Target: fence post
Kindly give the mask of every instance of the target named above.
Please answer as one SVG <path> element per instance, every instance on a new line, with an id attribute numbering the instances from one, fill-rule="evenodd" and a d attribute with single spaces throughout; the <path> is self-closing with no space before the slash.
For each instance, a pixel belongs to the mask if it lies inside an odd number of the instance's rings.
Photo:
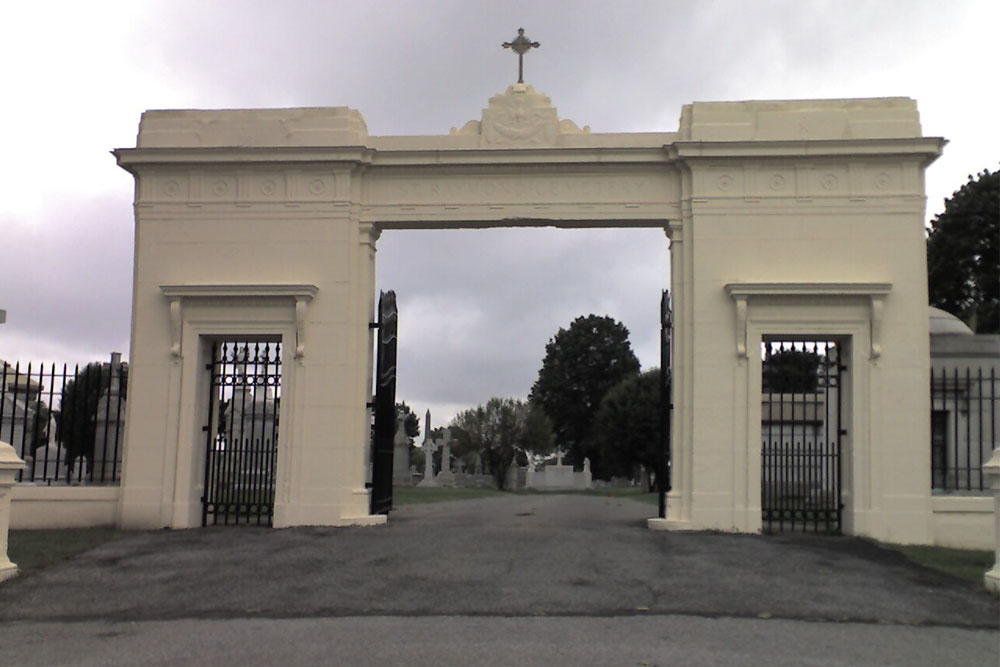
<path id="1" fill-rule="evenodd" d="M 1000 596 L 1000 448 L 994 450 L 991 458 L 983 467 L 983 473 L 989 480 L 989 487 L 992 491 L 994 499 L 994 522 L 995 560 L 993 568 L 984 574 L 984 583 L 987 589 Z"/>
<path id="2" fill-rule="evenodd" d="M 15 576 L 18 570 L 16 564 L 10 561 L 7 554 L 8 534 L 11 500 L 10 494 L 16 473 L 24 468 L 24 461 L 19 458 L 11 445 L 0 441 L 0 583 Z"/>

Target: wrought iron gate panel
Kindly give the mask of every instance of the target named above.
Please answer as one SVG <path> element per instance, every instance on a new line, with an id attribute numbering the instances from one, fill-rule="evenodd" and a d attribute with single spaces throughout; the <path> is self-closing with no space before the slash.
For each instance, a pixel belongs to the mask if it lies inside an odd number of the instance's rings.
<path id="1" fill-rule="evenodd" d="M 223 525 L 246 524 L 271 526 L 273 522 L 279 410 L 281 389 L 281 344 L 276 342 L 226 340 L 213 343 L 212 360 L 207 369 L 211 371 L 211 388 L 207 424 L 204 428 L 207 434 L 202 525 Z"/>
<path id="2" fill-rule="evenodd" d="M 381 292 L 379 303 L 379 321 L 374 325 L 378 332 L 376 375 L 376 386 L 374 402 L 374 423 L 372 437 L 372 475 L 370 505 L 370 514 L 388 514 L 392 508 L 392 487 L 394 440 L 396 425 L 395 396 L 396 381 L 397 317 L 396 297 L 393 291 Z"/>
<path id="3" fill-rule="evenodd" d="M 671 389 L 672 381 L 671 371 L 672 313 L 669 291 L 664 289 L 661 296 L 661 345 L 660 384 L 660 408 L 662 441 L 662 450 L 658 459 L 657 477 L 658 503 L 658 518 L 666 518 L 666 496 L 671 488 L 670 474 L 671 439 L 672 393 Z"/>
<path id="4" fill-rule="evenodd" d="M 761 500 L 764 531 L 802 531 L 840 533 L 842 525 L 841 459 L 843 430 L 841 416 L 841 377 L 846 368 L 842 363 L 839 343 L 831 341 L 784 341 L 770 340 L 762 343 L 762 457 Z"/>

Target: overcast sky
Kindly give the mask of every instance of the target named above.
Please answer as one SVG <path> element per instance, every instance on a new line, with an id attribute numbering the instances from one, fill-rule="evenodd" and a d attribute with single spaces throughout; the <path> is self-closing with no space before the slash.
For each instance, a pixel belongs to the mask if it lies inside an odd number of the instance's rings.
<path id="1" fill-rule="evenodd" d="M 918 100 L 925 135 L 949 138 L 945 154 L 927 173 L 928 220 L 969 176 L 1000 161 L 1000 89 L 994 81 L 1000 4 L 995 1 L 724 1 L 594 2 L 492 1 L 350 2 L 131 0 L 124 2 L 8 3 L 0 30 L 0 60 L 3 64 L 3 158 L 0 162 L 0 228 L 3 252 L 0 300 L 9 320 L 0 327 L 0 359 L 84 362 L 128 349 L 133 235 L 132 177 L 115 165 L 110 149 L 132 146 L 143 109 L 346 106 L 361 110 L 371 135 L 441 134 L 479 117 L 489 98 L 516 80 L 516 57 L 500 47 L 521 27 L 543 46 L 525 57 L 525 81 L 551 97 L 561 116 L 598 132 L 675 131 L 682 105 L 692 101 L 907 96 Z M 378 243 L 378 286 L 396 289 L 400 307 L 399 397 L 421 413 L 431 407 L 436 425 L 493 395 L 525 397 L 537 374 L 548 338 L 581 314 L 608 314 L 625 323 L 644 369 L 658 364 L 658 300 L 668 280 L 668 243 L 660 230 L 513 230 L 386 232 Z"/>

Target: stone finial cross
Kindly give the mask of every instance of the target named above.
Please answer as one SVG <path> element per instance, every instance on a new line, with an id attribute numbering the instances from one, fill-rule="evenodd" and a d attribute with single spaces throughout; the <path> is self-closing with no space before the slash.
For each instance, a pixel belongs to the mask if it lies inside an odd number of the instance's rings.
<path id="1" fill-rule="evenodd" d="M 505 42 L 502 44 L 503 48 L 509 48 L 518 54 L 518 70 L 519 76 L 517 84 L 523 84 L 523 55 L 531 49 L 540 47 L 540 43 L 536 41 L 531 41 L 524 36 L 524 28 L 519 28 L 517 37 L 511 42 Z"/>

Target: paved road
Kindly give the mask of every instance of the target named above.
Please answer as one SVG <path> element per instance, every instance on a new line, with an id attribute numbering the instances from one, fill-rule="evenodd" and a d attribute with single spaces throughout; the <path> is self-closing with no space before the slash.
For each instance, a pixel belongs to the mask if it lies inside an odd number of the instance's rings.
<path id="1" fill-rule="evenodd" d="M 630 500 L 576 496 L 506 496 L 475 501 L 410 506 L 394 512 L 388 525 L 374 528 L 218 529 L 140 533 L 100 547 L 57 566 L 0 586 L 0 664 L 35 665 L 209 664 L 214 665 L 408 664 L 837 665 L 1000 665 L 1000 607 L 978 587 L 905 562 L 899 555 L 860 540 L 795 535 L 775 537 L 648 532 L 643 521 L 656 509 Z"/>

